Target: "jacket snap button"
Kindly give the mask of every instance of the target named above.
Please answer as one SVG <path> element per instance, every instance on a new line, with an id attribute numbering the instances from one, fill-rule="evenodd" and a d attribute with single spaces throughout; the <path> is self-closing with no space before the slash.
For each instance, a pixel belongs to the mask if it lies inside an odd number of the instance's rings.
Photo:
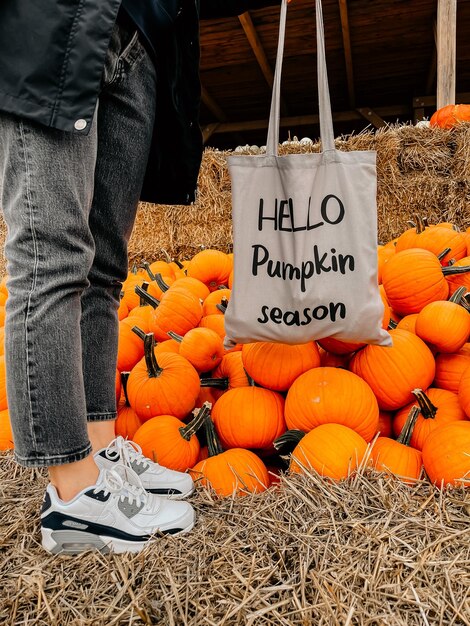
<path id="1" fill-rule="evenodd" d="M 78 119 L 74 124 L 74 127 L 75 129 L 80 131 L 85 129 L 87 125 L 87 124 L 86 120 L 82 119 Z"/>

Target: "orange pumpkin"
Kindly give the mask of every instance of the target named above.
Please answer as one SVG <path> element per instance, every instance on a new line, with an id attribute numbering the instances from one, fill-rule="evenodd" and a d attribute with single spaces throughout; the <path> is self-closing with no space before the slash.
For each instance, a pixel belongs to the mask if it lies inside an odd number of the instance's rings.
<path id="1" fill-rule="evenodd" d="M 468 418 L 470 418 L 470 367 L 468 367 L 463 373 L 459 384 L 459 388 L 458 395 L 459 401 L 464 411 Z"/>
<path id="2" fill-rule="evenodd" d="M 187 275 L 200 280 L 208 287 L 210 291 L 215 291 L 221 286 L 227 287 L 230 273 L 233 267 L 233 261 L 226 253 L 212 249 L 205 249 L 193 256 L 188 265 L 187 270 Z"/>
<path id="3" fill-rule="evenodd" d="M 209 456 L 196 464 L 190 472 L 197 485 L 212 489 L 221 497 L 234 495 L 241 496 L 250 493 L 266 491 L 270 484 L 270 478 L 266 467 L 262 460 L 254 453 L 249 450 L 239 448 L 235 448 L 223 451 L 216 434 L 212 420 L 207 419 L 205 425 Z"/>
<path id="4" fill-rule="evenodd" d="M 358 432 L 366 441 L 370 441 L 377 431 L 379 412 L 377 401 L 370 387 L 358 376 L 344 369 L 328 367 L 317 367 L 306 372 L 297 378 L 288 391 L 286 400 L 285 413 L 286 422 L 289 429 L 296 429 L 307 432 L 324 423 L 332 423 L 341 424 Z"/>
<path id="5" fill-rule="evenodd" d="M 292 452 L 289 471 L 293 473 L 302 473 L 312 469 L 322 476 L 337 480 L 345 479 L 361 465 L 367 450 L 367 443 L 357 432 L 343 425 L 335 423 L 325 423 L 316 427 L 306 434 L 300 433 L 298 437 L 302 436 L 299 442 Z"/>
<path id="6" fill-rule="evenodd" d="M 184 289 L 189 291 L 199 299 L 204 301 L 210 293 L 208 287 L 201 281 L 195 278 L 187 276 L 182 277 L 178 278 L 171 284 L 170 289 Z M 169 291 L 168 287 L 167 289 L 163 289 L 163 291 Z M 158 275 L 156 278 L 158 279 Z"/>
<path id="7" fill-rule="evenodd" d="M 207 316 L 203 316 L 199 322 L 199 326 L 203 328 L 209 328 L 213 330 L 223 339 L 225 338 L 225 327 L 224 316 L 220 314 L 212 314 Z"/>
<path id="8" fill-rule="evenodd" d="M 242 350 L 243 365 L 248 375 L 259 385 L 275 391 L 287 391 L 296 379 L 305 372 L 320 365 L 320 356 L 316 343 L 312 342 L 296 345 L 291 345 L 282 343 L 256 342 L 243 345 Z"/>
<path id="9" fill-rule="evenodd" d="M 416 388 L 428 388 L 433 380 L 435 371 L 435 361 L 432 353 L 425 343 L 417 336 L 405 330 L 397 329 L 389 331 L 393 342 L 393 347 L 385 347 L 373 345 L 368 345 L 353 356 L 349 364 L 350 370 L 365 380 L 373 391 L 377 399 L 380 409 L 387 410 L 397 410 L 413 400 L 412 390 Z"/>
<path id="10" fill-rule="evenodd" d="M 419 411 L 418 407 L 413 407 L 409 412 L 405 422 L 397 440 L 382 436 L 377 438 L 372 447 L 370 457 L 374 468 L 383 472 L 390 472 L 402 480 L 406 483 L 411 484 L 415 483 L 420 477 L 423 463 L 422 456 L 420 451 L 410 447 L 410 441 Z"/>
<path id="11" fill-rule="evenodd" d="M 446 129 L 450 129 L 459 123 L 465 121 L 470 121 L 470 105 L 464 104 L 451 104 L 440 108 L 431 116 L 430 123 L 430 127 L 438 127 Z"/>
<path id="12" fill-rule="evenodd" d="M 392 437 L 393 433 L 392 420 L 392 415 L 390 412 L 379 410 L 379 422 L 377 432 L 383 437 Z"/>
<path id="13" fill-rule="evenodd" d="M 135 287 L 142 285 L 143 282 L 147 280 L 147 274 L 144 270 L 139 270 L 135 264 L 122 285 L 122 294 L 121 303 L 126 304 L 129 310 L 139 305 L 140 301 L 140 297 L 135 291 Z"/>
<path id="14" fill-rule="evenodd" d="M 158 305 L 155 309 L 151 329 L 158 341 L 163 341 L 168 338 L 168 333 L 172 331 L 183 337 L 190 330 L 198 325 L 202 316 L 202 306 L 198 297 L 185 289 L 177 288 L 172 288 L 167 291 Z"/>
<path id="15" fill-rule="evenodd" d="M 470 486 L 470 421 L 454 421 L 436 428 L 427 438 L 424 444 L 422 453 L 425 470 L 431 482 L 438 487 L 445 486 Z"/>
<path id="16" fill-rule="evenodd" d="M 223 313 L 218 307 L 222 305 L 225 309 L 230 299 L 231 291 L 230 289 L 222 288 L 212 292 L 204 299 L 203 306 L 203 316 L 212 315 L 212 314 L 223 315 Z"/>
<path id="17" fill-rule="evenodd" d="M 446 390 L 434 388 L 430 388 L 425 392 L 420 389 L 415 389 L 412 393 L 416 398 L 415 402 L 409 404 L 398 411 L 395 416 L 393 422 L 393 429 L 395 434 L 400 433 L 403 428 L 411 408 L 416 407 L 420 407 L 420 413 L 418 416 L 412 433 L 410 442 L 413 447 L 419 450 L 423 449 L 424 442 L 431 432 L 443 424 L 452 421 L 461 420 L 465 420 L 465 414 L 460 405 L 457 394 Z"/>
<path id="18" fill-rule="evenodd" d="M 435 360 L 436 366 L 436 370 L 434 382 L 434 386 L 439 388 L 446 389 L 455 393 L 458 393 L 460 381 L 463 373 L 470 364 L 470 343 L 466 343 L 462 348 L 454 353 L 445 353 L 437 354 Z"/>
<path id="19" fill-rule="evenodd" d="M 224 448 L 271 449 L 274 440 L 287 430 L 284 418 L 284 400 L 281 395 L 273 391 L 253 386 L 235 388 L 227 391 L 215 403 L 212 410 L 212 417 L 219 437 Z"/>
<path id="20" fill-rule="evenodd" d="M 449 293 L 449 286 L 446 280 L 447 276 L 457 273 L 468 273 L 470 267 L 456 267 L 452 266 L 442 267 L 437 257 L 430 251 L 418 248 L 411 248 L 396 253 L 389 261 L 384 268 L 383 275 L 383 285 L 388 300 L 392 309 L 402 316 L 419 312 L 426 304 L 438 300 L 446 300 Z"/>
<path id="21" fill-rule="evenodd" d="M 460 287 L 465 287 L 468 293 L 470 291 L 470 272 L 464 272 L 462 273 L 457 273 L 446 276 L 446 281 L 449 287 L 449 294 L 453 295 L 456 290 Z M 459 268 L 464 268 L 470 266 L 470 256 L 466 256 L 458 260 L 451 264 L 451 267 L 458 269 Z M 470 241 L 470 234 L 469 239 Z"/>
<path id="22" fill-rule="evenodd" d="M 450 259 L 460 259 L 466 256 L 466 240 L 464 234 L 459 231 L 439 225 L 425 226 L 423 219 L 418 219 L 416 227 L 408 230 L 399 237 L 396 244 L 396 253 L 412 248 L 422 248 L 428 250 L 438 256 L 441 264 L 446 266 Z M 445 250 L 445 254 L 441 255 Z"/>
<path id="23" fill-rule="evenodd" d="M 395 246 L 391 247 L 392 246 L 378 246 L 378 250 L 377 254 L 378 258 L 378 283 L 381 284 L 382 282 L 382 276 L 383 268 L 388 261 L 395 253 Z"/>
<path id="24" fill-rule="evenodd" d="M 182 356 L 170 353 L 161 353 L 157 361 L 154 351 L 154 338 L 152 333 L 145 334 L 139 329 L 134 327 L 134 332 L 140 336 L 144 343 L 144 357 L 132 370 L 128 378 L 127 389 L 129 401 L 139 418 L 144 421 L 158 415 L 172 415 L 179 418 L 183 418 L 194 408 L 200 387 L 199 376 L 193 366 Z"/>
<path id="25" fill-rule="evenodd" d="M 452 353 L 461 349 L 468 340 L 470 336 L 470 316 L 464 307 L 459 304 L 460 299 L 465 291 L 465 287 L 460 287 L 449 300 L 432 302 L 424 306 L 417 316 L 415 329 L 417 335 L 427 343 L 433 345 L 438 352 Z"/>
<path id="26" fill-rule="evenodd" d="M 126 439 L 132 440 L 136 432 L 142 423 L 129 402 L 127 392 L 127 383 L 130 372 L 122 372 L 120 376 L 123 395 L 118 404 L 117 411 L 117 416 L 115 422 L 115 432 L 116 436 L 121 436 Z"/>
<path id="27" fill-rule="evenodd" d="M 7 393 L 6 382 L 6 376 L 5 357 L 0 355 L 0 411 L 8 409 Z"/>
<path id="28" fill-rule="evenodd" d="M 345 369 L 348 369 L 349 356 L 348 354 L 340 355 L 330 352 L 319 346 L 320 362 L 320 366 L 325 367 L 341 367 Z"/>
<path id="29" fill-rule="evenodd" d="M 209 412 L 207 406 L 201 408 L 187 425 L 172 415 L 160 415 L 152 418 L 144 423 L 135 434 L 134 442 L 140 446 L 144 455 L 163 466 L 174 470 L 183 472 L 193 467 L 197 460 L 200 450 L 200 444 L 196 432 L 203 424 Z"/>
<path id="30" fill-rule="evenodd" d="M 0 411 L 0 450 L 4 451 L 7 450 L 14 449 L 14 445 L 13 436 L 8 409 L 3 409 L 5 410 Z"/>
<path id="31" fill-rule="evenodd" d="M 182 337 L 170 331 L 169 336 L 179 342 L 179 354 L 187 359 L 195 368 L 200 373 L 205 373 L 214 369 L 221 362 L 224 352 L 223 343 L 221 337 L 214 331 L 210 329 L 198 327 L 190 330 Z"/>
<path id="32" fill-rule="evenodd" d="M 338 355 L 351 355 L 358 350 L 366 345 L 365 343 L 356 342 L 356 343 L 339 340 L 332 337 L 318 339 L 318 343 L 322 348 L 330 353 Z"/>
<path id="33" fill-rule="evenodd" d="M 233 389 L 239 387 L 246 387 L 252 384 L 243 366 L 242 355 L 241 351 L 234 351 L 225 354 L 217 368 L 212 373 L 211 378 L 201 378 L 201 387 L 206 387 L 213 388 L 213 393 L 215 398 L 219 398 L 226 390 Z"/>
<path id="34" fill-rule="evenodd" d="M 119 371 L 130 371 L 142 358 L 144 354 L 144 348 L 142 340 L 132 331 L 133 324 L 127 318 L 119 322 L 118 346 L 117 363 L 117 367 Z"/>
<path id="35" fill-rule="evenodd" d="M 398 321 L 396 328 L 406 330 L 415 334 L 416 334 L 416 321 L 419 313 L 415 313 L 411 314 L 405 316 Z"/>

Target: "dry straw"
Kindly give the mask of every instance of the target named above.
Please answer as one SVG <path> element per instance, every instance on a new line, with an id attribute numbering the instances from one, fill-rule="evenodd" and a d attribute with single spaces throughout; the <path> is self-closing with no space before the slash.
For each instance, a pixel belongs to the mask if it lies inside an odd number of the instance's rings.
<path id="1" fill-rule="evenodd" d="M 430 223 L 452 221 L 461 228 L 470 226 L 470 124 L 463 124 L 451 131 L 406 125 L 392 125 L 374 132 L 368 130 L 359 134 L 337 138 L 336 145 L 339 150 L 375 150 L 377 154 L 378 193 L 378 241 L 385 242 L 401 233 L 416 211 L 428 218 Z M 140 210 L 130 246 L 130 258 L 140 260 L 143 254 L 155 259 L 160 253 L 161 241 L 167 237 L 165 245 L 171 255 L 183 259 L 191 256 L 203 247 L 212 247 L 227 251 L 231 250 L 231 205 L 230 182 L 226 165 L 226 156 L 231 153 L 207 149 L 204 154 L 199 180 L 199 197 L 191 207 L 168 208 L 145 204 Z M 280 147 L 280 154 L 319 152 L 319 143 L 293 141 Z M 259 148 L 247 146 L 240 151 L 246 154 L 259 154 Z M 154 229 L 147 227 L 153 218 Z M 156 232 L 161 224 L 161 238 Z"/>
<path id="2" fill-rule="evenodd" d="M 89 553 L 76 557 L 46 555 L 39 544 L 38 514 L 46 481 L 44 473 L 17 467 L 9 453 L 0 457 L 1 512 L 0 623 L 5 625 L 52 626 L 170 625 L 207 626 L 237 625 L 308 626 L 460 626 L 470 624 L 470 492 L 462 489 L 442 493 L 424 481 L 411 488 L 394 479 L 360 472 L 346 482 L 330 483 L 314 474 L 286 478 L 265 493 L 234 499 L 217 500 L 208 492 L 200 492 L 191 499 L 199 517 L 195 529 L 185 537 L 160 537 L 140 555 L 105 555 Z"/>
<path id="3" fill-rule="evenodd" d="M 464 123 L 452 130 L 434 129 L 409 125 L 391 125 L 375 131 L 367 130 L 359 134 L 341 137 L 335 141 L 340 150 L 376 150 L 378 183 L 377 195 L 378 213 L 378 241 L 385 242 L 398 235 L 407 226 L 407 222 L 417 210 L 432 223 L 440 221 L 453 221 L 460 227 L 468 227 L 470 223 L 470 124 Z M 191 206 L 170 206 L 141 203 L 129 248 L 130 262 L 163 258 L 162 248 L 180 259 L 189 258 L 203 247 L 212 247 L 230 252 L 232 245 L 231 210 L 231 187 L 226 162 L 228 153 L 206 148 L 200 170 L 198 200 Z M 294 141 L 280 147 L 280 154 L 319 152 L 319 143 L 303 143 Z M 6 228 L 0 219 L 0 244 L 4 241 Z M 5 273 L 5 260 L 0 255 L 0 275 Z M 242 152 L 255 155 L 260 151 L 249 147 Z"/>

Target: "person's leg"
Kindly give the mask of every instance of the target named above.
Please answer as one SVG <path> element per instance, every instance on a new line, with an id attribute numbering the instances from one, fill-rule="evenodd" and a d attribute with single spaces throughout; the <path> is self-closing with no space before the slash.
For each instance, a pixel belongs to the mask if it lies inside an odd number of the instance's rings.
<path id="1" fill-rule="evenodd" d="M 113 32 L 105 68 L 103 85 L 97 114 L 98 140 L 94 185 L 94 193 L 89 222 L 95 245 L 95 255 L 88 275 L 89 283 L 81 298 L 82 311 L 81 324 L 83 371 L 87 407 L 88 431 L 94 452 L 105 447 L 115 438 L 114 423 L 116 415 L 115 383 L 118 335 L 118 310 L 122 281 L 126 278 L 128 270 L 127 246 L 134 222 L 148 157 L 153 131 L 156 91 L 156 77 L 153 62 L 139 40 L 135 29 L 121 23 L 118 18 L 119 28 Z"/>
<path id="2" fill-rule="evenodd" d="M 77 490 L 84 484 L 93 484 L 98 472 L 90 455 L 91 447 L 87 431 L 86 406 L 82 368 L 82 349 L 80 332 L 81 294 L 88 284 L 88 273 L 94 258 L 94 244 L 88 224 L 88 214 L 92 203 L 97 140 L 95 124 L 87 136 L 78 136 L 48 128 L 5 114 L 0 114 L 0 176 L 2 180 L 1 204 L 8 230 L 5 247 L 9 293 L 6 306 L 5 345 L 8 402 L 15 444 L 15 457 L 19 463 L 28 466 L 61 466 L 72 463 L 76 464 L 75 479 Z"/>

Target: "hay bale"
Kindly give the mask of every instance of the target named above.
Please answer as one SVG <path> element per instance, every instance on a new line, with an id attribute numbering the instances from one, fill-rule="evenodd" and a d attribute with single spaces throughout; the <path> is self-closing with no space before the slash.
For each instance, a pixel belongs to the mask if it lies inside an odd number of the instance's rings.
<path id="1" fill-rule="evenodd" d="M 177 207 L 165 205 L 156 205 L 149 203 L 140 203 L 138 211 L 138 215 L 129 245 L 129 263 L 138 263 L 144 259 L 152 261 L 158 259 L 163 258 L 162 249 L 168 250 L 170 254 L 175 247 L 176 227 L 178 223 L 177 215 L 178 211 Z"/>
<path id="2" fill-rule="evenodd" d="M 451 130 L 401 125 L 390 125 L 375 131 L 367 130 L 356 135 L 343 136 L 336 139 L 336 147 L 341 150 L 377 150 L 378 199 L 378 236 L 380 241 L 386 241 L 398 235 L 417 211 L 428 217 L 430 222 L 453 221 L 462 229 L 470 224 L 470 123 L 463 123 Z M 258 154 L 263 150 L 252 146 L 243 146 L 236 152 L 205 149 L 200 171 L 198 197 L 192 206 L 171 206 L 143 203 L 139 205 L 135 227 L 129 243 L 129 262 L 162 258 L 162 249 L 167 250 L 172 257 L 188 258 L 203 247 L 211 247 L 226 251 L 232 250 L 231 197 L 231 185 L 226 162 L 228 154 Z M 295 139 L 279 146 L 279 154 L 310 153 L 320 151 L 320 142 L 300 141 Z M 6 228 L 0 217 L 0 245 L 5 241 Z M 5 273 L 5 258 L 0 254 L 0 273 Z"/>
<path id="3" fill-rule="evenodd" d="M 178 224 L 176 229 L 174 254 L 183 259 L 191 257 L 203 247 L 208 248 L 215 248 L 229 253 L 232 248 L 231 195 L 231 183 L 226 163 L 226 153 L 213 150 L 205 150 L 198 181 L 198 196 L 196 202 L 188 207 L 181 207 L 178 216 Z"/>

